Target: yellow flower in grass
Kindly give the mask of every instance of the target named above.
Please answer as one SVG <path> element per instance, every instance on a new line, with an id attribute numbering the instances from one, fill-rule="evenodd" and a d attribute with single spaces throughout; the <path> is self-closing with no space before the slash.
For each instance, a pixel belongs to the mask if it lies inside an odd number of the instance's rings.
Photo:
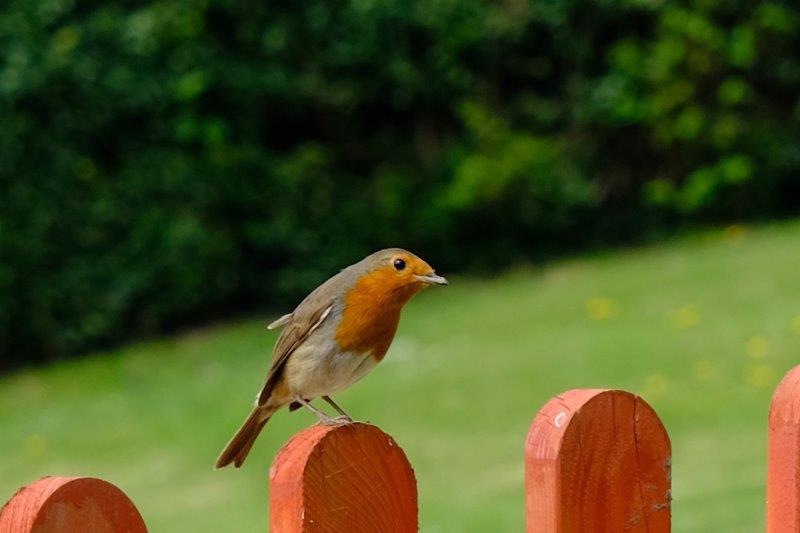
<path id="1" fill-rule="evenodd" d="M 777 376 L 775 371 L 771 366 L 763 364 L 754 364 L 748 366 L 745 370 L 745 382 L 749 385 L 755 388 L 770 388 L 775 385 Z"/>
<path id="2" fill-rule="evenodd" d="M 620 311 L 619 306 L 615 300 L 605 297 L 594 297 L 586 300 L 585 307 L 587 316 L 592 320 L 607 320 L 612 319 L 618 316 Z"/>
<path id="3" fill-rule="evenodd" d="M 746 352 L 748 357 L 755 359 L 761 359 L 765 357 L 769 354 L 770 346 L 769 341 L 765 338 L 761 336 L 756 336 L 749 339 L 746 344 Z"/>
<path id="4" fill-rule="evenodd" d="M 38 457 L 42 456 L 45 452 L 47 448 L 47 444 L 46 440 L 43 435 L 37 433 L 29 436 L 26 440 L 26 450 L 27 454 L 31 457 Z"/>
<path id="5" fill-rule="evenodd" d="M 660 374 L 654 374 L 647 377 L 645 381 L 645 389 L 644 394 L 646 397 L 650 397 L 660 395 L 666 392 L 669 386 L 667 378 Z"/>
<path id="6" fill-rule="evenodd" d="M 688 329 L 698 324 L 701 320 L 701 314 L 699 309 L 695 304 L 690 304 L 679 308 L 672 314 L 671 321 L 673 326 L 677 329 Z"/>
<path id="7" fill-rule="evenodd" d="M 700 381 L 706 381 L 712 378 L 715 373 L 715 369 L 713 364 L 711 360 L 707 359 L 698 359 L 692 366 L 692 371 L 694 378 Z"/>

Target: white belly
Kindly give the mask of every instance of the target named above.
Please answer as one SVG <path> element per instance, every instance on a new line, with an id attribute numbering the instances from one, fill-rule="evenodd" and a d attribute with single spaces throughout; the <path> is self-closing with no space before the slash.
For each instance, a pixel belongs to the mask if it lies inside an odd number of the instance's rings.
<path id="1" fill-rule="evenodd" d="M 310 343 L 303 343 L 287 360 L 284 374 L 288 387 L 293 394 L 304 398 L 311 399 L 324 395 L 331 395 L 347 388 L 363 377 L 373 369 L 377 362 L 370 354 L 365 355 L 328 350 Z"/>

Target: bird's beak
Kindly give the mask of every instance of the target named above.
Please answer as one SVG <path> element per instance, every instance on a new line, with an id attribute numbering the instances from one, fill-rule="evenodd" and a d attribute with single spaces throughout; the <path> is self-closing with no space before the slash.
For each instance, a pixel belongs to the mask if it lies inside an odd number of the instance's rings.
<path id="1" fill-rule="evenodd" d="M 428 284 L 432 284 L 439 285 L 443 286 L 448 285 L 448 281 L 442 276 L 440 276 L 434 273 L 423 275 L 415 275 L 415 278 L 419 281 Z"/>

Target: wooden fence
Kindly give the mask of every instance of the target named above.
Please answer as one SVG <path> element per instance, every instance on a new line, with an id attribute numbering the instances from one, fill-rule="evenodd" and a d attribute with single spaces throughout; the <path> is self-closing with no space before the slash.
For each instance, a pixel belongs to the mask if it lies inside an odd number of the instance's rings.
<path id="1" fill-rule="evenodd" d="M 620 390 L 581 389 L 568 391 L 551 399 L 536 415 L 525 443 L 526 524 L 528 533 L 670 532 L 671 523 L 671 451 L 668 435 L 654 410 L 642 398 Z M 279 533 L 322 532 L 411 532 L 419 530 L 415 474 L 404 453 L 392 438 L 374 426 L 359 423 L 345 426 L 313 426 L 295 435 L 277 455 L 270 470 L 270 530 Z M 109 483 L 95 478 L 46 477 L 20 490 L 0 511 L 0 533 L 138 533 L 147 531 L 143 519 L 125 493 Z M 769 414 L 766 532 L 770 533 L 800 533 L 800 365 L 787 374 L 775 391 Z"/>

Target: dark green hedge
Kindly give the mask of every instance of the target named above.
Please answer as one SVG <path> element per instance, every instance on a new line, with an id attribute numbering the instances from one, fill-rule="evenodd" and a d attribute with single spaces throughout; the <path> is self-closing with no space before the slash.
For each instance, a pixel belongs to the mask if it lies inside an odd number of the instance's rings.
<path id="1" fill-rule="evenodd" d="M 794 210 L 800 197 L 800 10 L 794 3 L 697 0 L 691 4 L 667 0 L 524 2 L 369 0 L 352 1 L 168 0 L 11 0 L 0 11 L 0 367 L 74 353 L 129 337 L 252 307 L 288 304 L 334 269 L 378 247 L 397 244 L 418 250 L 447 270 L 497 266 L 522 256 L 629 236 L 691 218 L 729 219 Z"/>

